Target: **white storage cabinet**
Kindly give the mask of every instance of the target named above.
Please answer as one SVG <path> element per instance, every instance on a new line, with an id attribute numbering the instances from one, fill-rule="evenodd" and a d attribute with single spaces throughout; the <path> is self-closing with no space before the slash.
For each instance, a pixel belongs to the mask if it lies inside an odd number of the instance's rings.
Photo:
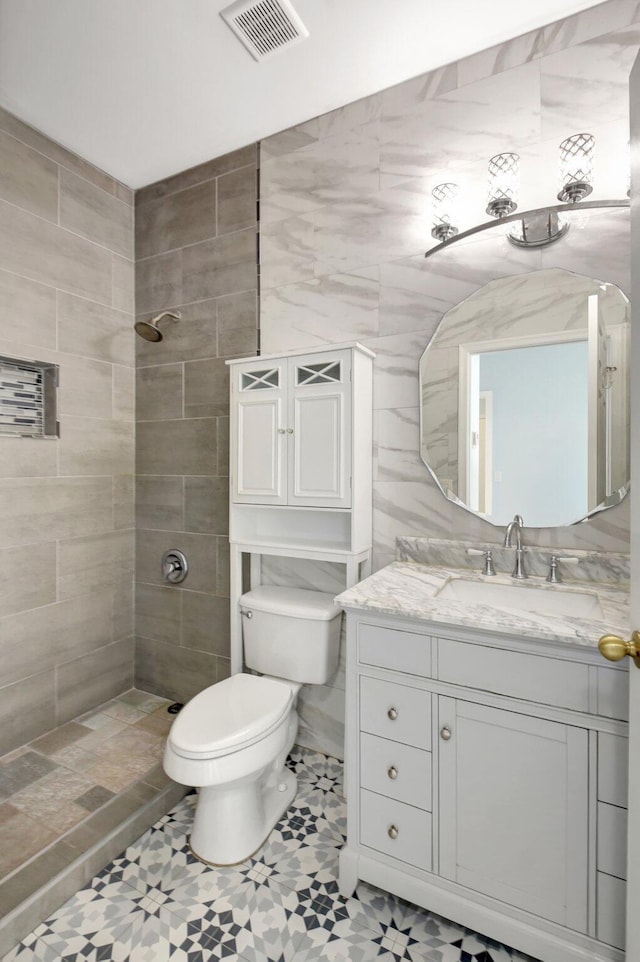
<path id="1" fill-rule="evenodd" d="M 307 354 L 265 361 L 260 359 L 237 366 L 232 371 L 233 425 L 232 429 L 233 501 L 240 503 L 317 506 L 322 507 L 351 507 L 351 350 Z"/>
<path id="2" fill-rule="evenodd" d="M 346 586 L 351 586 L 370 571 L 372 535 L 372 352 L 357 343 L 332 349 L 320 348 L 302 353 L 234 360 L 229 363 L 231 390 L 230 449 L 231 654 L 233 672 L 242 668 L 241 624 L 237 601 L 243 591 L 242 555 L 251 555 L 251 586 L 260 584 L 262 555 L 277 555 L 343 563 Z"/>

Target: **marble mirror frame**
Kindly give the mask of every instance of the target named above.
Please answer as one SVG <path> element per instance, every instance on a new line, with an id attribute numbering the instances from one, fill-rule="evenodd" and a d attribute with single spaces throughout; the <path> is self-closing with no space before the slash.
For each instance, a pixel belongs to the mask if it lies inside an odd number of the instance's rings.
<path id="1" fill-rule="evenodd" d="M 596 280 L 566 269 L 549 268 L 494 279 L 477 290 L 443 315 L 420 360 L 420 452 L 422 459 L 440 490 L 450 501 L 494 525 L 503 527 L 505 519 L 494 520 L 465 501 L 460 492 L 459 447 L 460 404 L 464 402 L 465 392 L 459 382 L 460 352 L 477 343 L 480 348 L 488 342 L 511 341 L 516 348 L 520 337 L 528 347 L 532 339 L 553 342 L 588 340 L 584 306 L 589 294 L 598 293 L 607 318 L 614 358 L 621 370 L 611 376 L 616 379 L 610 395 L 610 485 L 599 504 L 587 503 L 587 510 L 560 520 L 527 522 L 525 505 L 517 505 L 517 513 L 524 514 L 527 527 L 563 527 L 581 522 L 621 502 L 629 490 L 628 453 L 629 417 L 629 383 L 628 362 L 629 300 L 617 285 Z"/>

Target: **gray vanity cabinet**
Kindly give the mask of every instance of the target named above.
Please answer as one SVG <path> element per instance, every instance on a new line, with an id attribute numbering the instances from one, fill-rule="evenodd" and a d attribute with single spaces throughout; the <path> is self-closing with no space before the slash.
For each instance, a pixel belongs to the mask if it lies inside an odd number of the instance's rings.
<path id="1" fill-rule="evenodd" d="M 626 833 L 627 671 L 603 666 L 597 651 L 588 647 L 496 636 L 348 609 L 347 654 L 347 756 L 348 840 L 341 853 L 340 884 L 342 895 L 350 896 L 360 878 L 547 962 L 622 962 Z"/>

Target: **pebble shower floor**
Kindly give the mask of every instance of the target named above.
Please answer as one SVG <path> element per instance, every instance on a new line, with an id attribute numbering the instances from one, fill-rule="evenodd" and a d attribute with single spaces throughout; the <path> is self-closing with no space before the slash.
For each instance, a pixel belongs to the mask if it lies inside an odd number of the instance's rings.
<path id="1" fill-rule="evenodd" d="M 340 898 L 337 885 L 338 857 L 346 829 L 346 804 L 342 795 L 342 765 L 334 759 L 303 749 L 295 749 L 287 762 L 298 777 L 298 795 L 257 855 L 241 865 L 223 869 L 205 866 L 191 855 L 187 841 L 196 795 L 189 795 L 6 956 L 2 962 L 233 962 L 403 962 L 535 962 L 528 957 L 361 882 L 353 898 Z"/>

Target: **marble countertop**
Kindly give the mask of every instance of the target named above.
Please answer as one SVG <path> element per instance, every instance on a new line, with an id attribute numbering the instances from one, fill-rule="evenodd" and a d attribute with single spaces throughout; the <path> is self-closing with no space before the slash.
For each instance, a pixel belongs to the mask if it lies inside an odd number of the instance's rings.
<path id="1" fill-rule="evenodd" d="M 486 631 L 564 643 L 596 647 L 601 634 L 612 633 L 629 637 L 630 621 L 628 589 L 595 583 L 550 585 L 542 578 L 534 577 L 515 583 L 554 592 L 597 594 L 604 617 L 598 620 L 512 609 L 439 597 L 437 593 L 449 579 L 461 578 L 482 583 L 514 585 L 513 579 L 505 574 L 488 578 L 474 571 L 424 565 L 397 560 L 336 597 L 336 601 L 343 607 Z"/>

